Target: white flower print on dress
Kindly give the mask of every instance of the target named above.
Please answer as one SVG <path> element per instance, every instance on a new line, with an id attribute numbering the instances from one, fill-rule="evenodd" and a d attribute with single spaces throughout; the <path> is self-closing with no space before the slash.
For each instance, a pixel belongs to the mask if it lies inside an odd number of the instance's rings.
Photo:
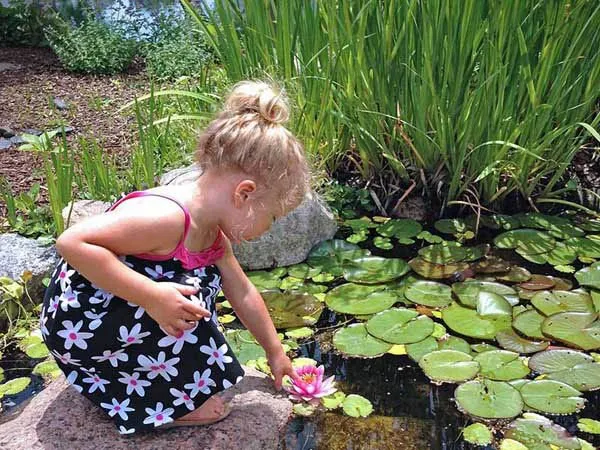
<path id="1" fill-rule="evenodd" d="M 197 289 L 200 289 L 202 280 L 200 278 L 196 277 L 194 277 L 186 276 L 185 283 L 191 285 Z"/>
<path id="2" fill-rule="evenodd" d="M 206 276 L 206 267 L 202 267 L 194 270 L 193 273 L 194 276 L 197 277 L 201 278 Z"/>
<path id="3" fill-rule="evenodd" d="M 136 304 L 135 303 L 127 302 L 128 305 L 132 307 L 137 308 L 136 313 L 135 311 L 134 317 L 137 321 L 138 320 L 142 317 L 145 312 L 145 310 L 143 307 Z"/>
<path id="4" fill-rule="evenodd" d="M 56 315 L 56 311 L 57 311 L 60 305 L 60 296 L 55 296 L 54 298 L 50 300 L 47 313 L 49 314 L 52 313 L 52 318 L 54 319 Z"/>
<path id="5" fill-rule="evenodd" d="M 79 331 L 83 325 L 83 320 L 78 321 L 74 326 L 71 320 L 67 320 L 62 322 L 64 329 L 57 332 L 57 335 L 65 339 L 65 343 L 64 346 L 66 350 L 70 350 L 73 345 L 83 350 L 87 349 L 87 342 L 84 340 L 90 338 L 95 335 L 92 333 Z"/>
<path id="6" fill-rule="evenodd" d="M 123 347 L 126 347 L 130 345 L 143 343 L 143 338 L 150 335 L 150 332 L 141 332 L 141 324 L 137 322 L 129 331 L 125 326 L 121 326 L 119 329 L 120 338 L 118 338 L 118 341 L 123 342 Z"/>
<path id="7" fill-rule="evenodd" d="M 103 385 L 110 384 L 109 381 L 101 378 L 96 374 L 90 374 L 90 376 L 81 380 L 85 383 L 90 383 L 89 392 L 90 394 L 94 392 L 98 389 L 105 394 L 106 389 Z"/>
<path id="8" fill-rule="evenodd" d="M 155 265 L 155 269 L 152 269 L 148 267 L 145 267 L 145 272 L 151 276 L 154 280 L 160 280 L 165 278 L 170 279 L 174 278 L 175 272 L 173 271 L 164 272 L 163 266 L 159 265 Z"/>
<path id="9" fill-rule="evenodd" d="M 68 383 L 80 393 L 83 391 L 83 390 L 82 386 L 75 384 L 78 374 L 76 371 L 71 371 L 66 380 Z"/>
<path id="10" fill-rule="evenodd" d="M 129 408 L 128 406 L 130 402 L 130 398 L 127 398 L 121 402 L 119 402 L 114 398 L 112 398 L 112 404 L 104 403 L 100 403 L 100 406 L 108 410 L 108 414 L 111 418 L 118 414 L 122 420 L 128 420 L 128 413 L 136 410 L 133 408 Z"/>
<path id="11" fill-rule="evenodd" d="M 45 314 L 45 310 L 43 309 L 40 317 L 39 326 L 40 329 L 43 337 L 47 337 L 50 333 L 46 325 L 48 318 Z"/>
<path id="12" fill-rule="evenodd" d="M 151 386 L 151 382 L 144 380 L 139 380 L 140 374 L 139 372 L 135 372 L 131 375 L 125 372 L 119 372 L 119 374 L 123 376 L 117 380 L 122 383 L 127 385 L 126 391 L 127 395 L 131 395 L 135 391 L 137 395 L 141 397 L 145 397 L 145 387 Z"/>
<path id="13" fill-rule="evenodd" d="M 125 435 L 135 433 L 135 429 L 134 428 L 128 429 L 126 428 L 122 425 L 120 425 L 119 428 L 119 432 L 121 435 Z"/>
<path id="14" fill-rule="evenodd" d="M 194 410 L 194 404 L 191 398 L 186 392 L 177 390 L 178 389 L 171 388 L 169 392 L 176 398 L 173 403 L 174 406 L 178 406 L 184 404 L 190 411 Z"/>
<path id="15" fill-rule="evenodd" d="M 112 366 L 116 368 L 119 361 L 127 362 L 129 358 L 124 349 L 120 349 L 113 352 L 110 350 L 105 350 L 102 356 L 93 356 L 92 359 L 100 362 L 109 361 Z"/>
<path id="16" fill-rule="evenodd" d="M 96 314 L 94 309 L 91 310 L 93 311 L 86 311 L 84 312 L 84 316 L 89 319 L 91 319 L 91 321 L 88 326 L 90 330 L 94 330 L 96 329 L 101 325 L 102 321 L 102 317 L 106 315 L 108 313 L 107 311 Z"/>
<path id="17" fill-rule="evenodd" d="M 78 308 L 81 306 L 78 300 L 79 291 L 73 291 L 71 287 L 72 286 L 68 286 L 61 295 L 59 299 L 61 308 L 65 313 L 69 307 L 74 308 Z"/>
<path id="18" fill-rule="evenodd" d="M 174 336 L 170 335 L 161 327 L 166 336 L 162 338 L 158 341 L 158 347 L 167 347 L 173 344 L 173 348 L 172 350 L 173 354 L 179 354 L 186 342 L 194 344 L 198 341 L 198 337 L 192 333 L 196 330 L 197 326 L 197 322 L 192 329 L 180 331 L 178 335 Z"/>
<path id="19" fill-rule="evenodd" d="M 58 351 L 54 350 L 50 353 L 57 359 L 62 363 L 66 365 L 70 364 L 71 365 L 80 366 L 81 364 L 80 360 L 71 358 L 71 356 L 70 352 L 66 352 L 65 354 L 60 354 Z"/>
<path id="20" fill-rule="evenodd" d="M 145 411 L 148 417 L 144 419 L 143 424 L 149 424 L 153 423 L 155 427 L 168 423 L 173 422 L 173 420 L 170 416 L 174 413 L 174 408 L 168 408 L 163 410 L 163 406 L 162 402 L 157 402 L 155 409 L 149 408 L 145 408 Z"/>
<path id="21" fill-rule="evenodd" d="M 191 295 L 190 297 L 190 301 L 201 308 L 208 309 L 204 300 L 204 298 L 201 292 L 198 292 L 197 295 Z M 208 316 L 210 317 L 203 317 L 204 321 L 210 321 L 212 317 Z"/>
<path id="22" fill-rule="evenodd" d="M 92 288 L 96 289 L 94 296 L 89 299 L 90 304 L 96 304 L 103 303 L 101 308 L 107 308 L 114 297 L 114 294 L 104 290 L 93 284 L 92 283 Z"/>
<path id="23" fill-rule="evenodd" d="M 220 369 L 223 371 L 225 370 L 225 364 L 230 363 L 234 360 L 226 354 L 228 350 L 227 344 L 223 344 L 217 348 L 214 338 L 211 336 L 209 342 L 210 346 L 203 345 L 200 347 L 200 351 L 210 356 L 207 361 L 207 365 L 212 365 L 216 362 Z"/>
<path id="24" fill-rule="evenodd" d="M 200 392 L 207 395 L 211 394 L 210 386 L 215 386 L 216 388 L 216 383 L 210 377 L 211 373 L 211 369 L 205 369 L 201 376 L 198 370 L 194 372 L 194 382 L 183 385 L 185 389 L 191 389 L 190 396 L 193 398 Z"/>
<path id="25" fill-rule="evenodd" d="M 155 378 L 159 375 L 163 377 L 167 381 L 171 381 L 170 376 L 178 376 L 178 371 L 175 365 L 181 360 L 178 357 L 165 360 L 166 356 L 165 352 L 161 351 L 156 359 L 150 356 L 140 355 L 138 357 L 138 364 L 141 365 L 134 370 L 149 372 L 146 377 L 151 380 Z"/>
<path id="26" fill-rule="evenodd" d="M 71 276 L 77 272 L 73 269 L 69 270 L 68 265 L 65 261 L 61 267 L 58 275 L 56 279 L 55 283 L 59 283 L 62 291 L 66 290 L 67 286 L 70 286 L 71 282 Z"/>

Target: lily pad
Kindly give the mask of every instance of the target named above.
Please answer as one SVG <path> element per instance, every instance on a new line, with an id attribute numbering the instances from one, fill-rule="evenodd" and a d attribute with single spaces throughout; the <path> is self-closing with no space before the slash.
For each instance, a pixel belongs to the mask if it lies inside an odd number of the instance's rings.
<path id="1" fill-rule="evenodd" d="M 546 276 L 536 274 L 531 277 L 528 281 L 524 282 L 519 285 L 522 289 L 533 291 L 548 290 L 554 288 L 556 282 L 553 278 Z"/>
<path id="2" fill-rule="evenodd" d="M 345 414 L 351 417 L 366 417 L 370 415 L 373 411 L 373 407 L 370 401 L 360 395 L 350 394 L 344 400 L 342 404 L 342 408 Z"/>
<path id="3" fill-rule="evenodd" d="M 313 415 L 316 411 L 316 406 L 315 406 L 311 404 L 303 403 L 298 403 L 300 404 L 295 404 L 292 409 L 293 413 L 299 416 L 304 417 L 309 417 Z"/>
<path id="4" fill-rule="evenodd" d="M 528 310 L 517 315 L 513 320 L 513 328 L 524 335 L 531 338 L 538 339 L 548 339 L 542 332 L 542 325 L 545 319 L 545 317 L 535 310 Z"/>
<path id="5" fill-rule="evenodd" d="M 326 272 L 336 276 L 342 275 L 343 271 L 343 264 L 347 261 L 361 258 L 370 255 L 369 251 L 361 248 L 354 244 L 341 240 L 329 240 L 323 242 L 312 249 L 308 255 L 307 264 L 314 268 L 319 268 L 322 272 Z"/>
<path id="6" fill-rule="evenodd" d="M 517 353 L 504 350 L 495 350 L 482 353 L 476 356 L 475 359 L 481 367 L 480 371 L 481 375 L 492 380 L 503 381 L 513 380 L 525 377 L 529 374 L 529 369 Z"/>
<path id="7" fill-rule="evenodd" d="M 530 449 L 550 449 L 551 444 L 561 449 L 580 449 L 580 444 L 576 437 L 571 436 L 564 428 L 554 423 L 545 417 L 534 413 L 524 413 L 522 418 L 518 418 L 509 425 L 504 434 L 505 438 L 513 439 L 524 444 Z"/>
<path id="8" fill-rule="evenodd" d="M 394 237 L 398 239 L 408 239 L 416 237 L 422 230 L 422 225 L 417 221 L 410 219 L 392 219 L 376 227 L 377 233 L 384 237 Z"/>
<path id="9" fill-rule="evenodd" d="M 419 360 L 419 365 L 430 379 L 439 382 L 459 382 L 471 379 L 479 372 L 479 364 L 469 355 L 459 351 L 451 350 L 438 350 L 425 355 Z"/>
<path id="10" fill-rule="evenodd" d="M 336 349 L 349 356 L 368 357 L 373 357 L 380 356 L 387 352 L 393 345 L 374 337 L 368 333 L 364 323 L 350 325 L 337 331 L 333 337 L 333 343 Z"/>
<path id="11" fill-rule="evenodd" d="M 482 224 L 488 228 L 495 230 L 501 230 L 499 229 L 509 230 L 519 228 L 521 224 L 518 218 L 512 216 L 499 214 L 494 214 L 490 215 L 482 215 L 480 218 Z"/>
<path id="12" fill-rule="evenodd" d="M 336 392 L 328 396 L 321 398 L 321 404 L 327 409 L 336 409 L 340 407 L 347 396 L 341 391 L 336 391 Z"/>
<path id="13" fill-rule="evenodd" d="M 463 339 L 455 336 L 448 336 L 438 340 L 438 350 L 453 350 L 462 352 L 471 355 L 471 348 L 469 343 Z"/>
<path id="14" fill-rule="evenodd" d="M 468 280 L 466 281 L 452 284 L 452 289 L 462 304 L 469 307 L 476 308 L 480 294 L 483 291 L 499 295 L 509 302 L 512 307 L 519 303 L 517 292 L 511 287 L 499 283 L 486 281 L 474 280 Z"/>
<path id="15" fill-rule="evenodd" d="M 49 357 L 50 353 L 46 345 L 42 342 L 26 346 L 25 352 L 29 357 L 35 359 L 39 359 Z"/>
<path id="16" fill-rule="evenodd" d="M 477 312 L 480 317 L 497 317 L 510 316 L 512 320 L 512 306 L 503 296 L 490 292 L 482 291 L 478 294 L 477 303 Z"/>
<path id="17" fill-rule="evenodd" d="M 553 414 L 569 414 L 577 412 L 585 406 L 585 399 L 581 397 L 582 393 L 569 385 L 561 382 L 550 380 L 535 380 L 523 385 L 520 390 L 524 403 L 535 410 Z"/>
<path id="18" fill-rule="evenodd" d="M 274 289 L 278 288 L 281 281 L 278 277 L 274 276 L 271 272 L 263 271 L 254 271 L 247 274 L 249 279 L 255 286 L 259 291 L 266 290 Z"/>
<path id="19" fill-rule="evenodd" d="M 456 218 L 454 219 L 441 219 L 435 222 L 434 225 L 435 229 L 441 233 L 449 234 L 453 235 L 460 234 L 470 231 L 475 232 L 476 230 L 474 220 Z"/>
<path id="20" fill-rule="evenodd" d="M 409 357 L 418 363 L 422 357 L 430 353 L 439 349 L 438 343 L 434 337 L 429 337 L 419 342 L 406 345 L 406 351 Z"/>
<path id="21" fill-rule="evenodd" d="M 563 382 L 581 391 L 592 391 L 600 388 L 600 363 L 583 363 L 566 370 L 554 372 L 548 374 L 548 379 L 559 381 Z"/>
<path id="22" fill-rule="evenodd" d="M 572 238 L 565 241 L 565 245 L 573 246 L 577 248 L 578 256 L 586 258 L 600 258 L 600 243 L 599 241 L 587 238 Z"/>
<path id="23" fill-rule="evenodd" d="M 396 344 L 407 344 L 421 341 L 433 333 L 434 323 L 430 318 L 419 314 L 413 310 L 402 308 L 396 308 L 384 311 L 374 315 L 366 324 L 367 331 L 372 335 L 384 341 Z"/>
<path id="24" fill-rule="evenodd" d="M 463 436 L 466 442 L 480 446 L 484 446 L 492 443 L 493 435 L 490 429 L 485 425 L 481 423 L 474 423 L 463 429 Z"/>
<path id="25" fill-rule="evenodd" d="M 426 261 L 435 264 L 450 264 L 463 261 L 467 256 L 466 248 L 456 245 L 448 245 L 446 242 L 441 244 L 435 244 L 423 248 L 418 251 L 419 256 Z"/>
<path id="26" fill-rule="evenodd" d="M 234 353 L 241 364 L 246 364 L 248 361 L 255 360 L 266 357 L 266 354 L 264 350 L 256 341 L 249 331 L 245 330 L 228 330 L 225 335 L 228 343 Z"/>
<path id="27" fill-rule="evenodd" d="M 13 395 L 19 394 L 27 388 L 31 382 L 31 378 L 27 377 L 18 377 L 20 378 L 15 378 L 8 381 L 6 383 L 0 384 L 0 398 L 4 396 Z"/>
<path id="28" fill-rule="evenodd" d="M 383 283 L 391 281 L 401 277 L 407 273 L 410 269 L 408 265 L 404 260 L 397 258 L 386 258 L 374 256 L 369 256 L 349 261 L 344 264 L 343 275 L 347 281 L 365 284 L 372 284 Z"/>
<path id="29" fill-rule="evenodd" d="M 299 327 L 301 328 L 297 328 L 286 330 L 285 332 L 285 336 L 291 339 L 301 339 L 306 338 L 311 336 L 315 333 L 314 329 L 307 327 Z"/>
<path id="30" fill-rule="evenodd" d="M 542 332 L 547 335 L 557 340 L 578 348 L 585 350 L 594 350 L 600 348 L 600 322 L 597 318 L 597 313 L 592 313 L 566 312 L 553 315 L 545 319 L 542 325 Z"/>
<path id="31" fill-rule="evenodd" d="M 582 352 L 568 349 L 551 349 L 532 356 L 529 360 L 529 367 L 537 373 L 544 374 L 570 369 L 577 365 L 588 363 L 593 363 L 594 359 L 590 356 Z"/>
<path id="32" fill-rule="evenodd" d="M 587 292 L 581 291 L 540 291 L 530 300 L 534 307 L 539 311 L 546 316 L 563 312 L 573 312 L 594 313 L 595 311 L 591 297 Z"/>
<path id="33" fill-rule="evenodd" d="M 547 256 L 547 260 L 549 264 L 556 265 L 566 265 L 571 264 L 577 259 L 578 253 L 578 248 L 574 246 L 568 245 L 563 242 L 558 242 L 555 247 Z"/>
<path id="34" fill-rule="evenodd" d="M 444 265 L 431 263 L 419 257 L 409 260 L 410 267 L 419 275 L 425 278 L 432 279 L 444 279 L 449 278 L 458 272 L 461 272 L 469 268 L 468 264 L 463 262 L 452 264 L 446 264 Z"/>
<path id="35" fill-rule="evenodd" d="M 500 331 L 496 334 L 496 339 L 502 348 L 521 354 L 526 354 L 539 352 L 545 350 L 549 345 L 549 341 L 533 341 L 523 338 L 517 334 L 511 329 Z"/>
<path id="36" fill-rule="evenodd" d="M 285 292 L 273 291 L 262 292 L 262 296 L 276 328 L 290 328 L 316 324 L 322 312 L 323 307 L 320 301 L 312 295 L 305 293 L 300 293 L 292 291 Z"/>
<path id="37" fill-rule="evenodd" d="M 419 280 L 407 286 L 404 294 L 406 298 L 414 303 L 431 307 L 442 307 L 446 306 L 452 302 L 452 291 L 450 287 L 444 284 L 432 281 Z"/>
<path id="38" fill-rule="evenodd" d="M 367 286 L 350 283 L 346 283 L 333 289 L 326 294 L 326 304 L 332 310 L 341 313 L 348 314 L 365 315 L 372 314 L 386 310 L 393 306 L 398 300 L 398 295 L 394 291 L 384 290 L 382 286 Z"/>
<path id="39" fill-rule="evenodd" d="M 511 439 L 503 439 L 500 444 L 500 450 L 530 450 L 530 449 L 521 443 L 515 440 Z"/>
<path id="40" fill-rule="evenodd" d="M 361 230 L 359 231 L 354 233 L 346 238 L 346 241 L 350 243 L 357 244 L 366 241 L 368 238 L 369 234 L 368 230 Z"/>
<path id="41" fill-rule="evenodd" d="M 531 279 L 531 273 L 526 269 L 522 267 L 516 266 L 512 266 L 507 274 L 501 275 L 496 277 L 498 280 L 519 283 L 527 281 Z"/>
<path id="42" fill-rule="evenodd" d="M 50 360 L 46 361 L 43 361 L 39 363 L 33 368 L 32 373 L 36 375 L 43 376 L 47 376 L 53 378 L 57 378 L 61 373 L 61 371 L 57 364 L 54 360 Z"/>
<path id="43" fill-rule="evenodd" d="M 415 237 L 418 239 L 420 239 L 432 244 L 441 243 L 445 240 L 442 237 L 435 235 L 429 232 L 424 230 Z"/>
<path id="44" fill-rule="evenodd" d="M 299 264 L 288 267 L 288 275 L 296 278 L 303 279 L 313 278 L 322 272 L 320 268 L 315 268 L 311 267 L 304 263 Z"/>
<path id="45" fill-rule="evenodd" d="M 583 286 L 587 286 L 596 289 L 600 289 L 600 263 L 595 263 L 588 267 L 582 269 L 578 271 L 575 275 L 575 277 L 579 283 Z"/>
<path id="46" fill-rule="evenodd" d="M 393 248 L 393 246 L 392 242 L 389 238 L 378 236 L 373 239 L 373 245 L 378 248 L 385 250 L 389 250 Z"/>
<path id="47" fill-rule="evenodd" d="M 580 418 L 577 425 L 580 431 L 587 433 L 594 434 L 600 434 L 600 421 L 588 418 Z"/>
<path id="48" fill-rule="evenodd" d="M 455 391 L 455 399 L 460 409 L 474 416 L 487 419 L 492 419 L 511 418 L 520 414 L 523 407 L 523 402 L 519 391 L 508 383 L 483 379 L 484 380 L 470 381 L 463 384 L 459 385 Z"/>
<path id="49" fill-rule="evenodd" d="M 494 239 L 494 243 L 498 248 L 511 249 L 519 249 L 527 254 L 536 254 L 547 253 L 554 249 L 556 242 L 555 238 L 546 233 L 533 229 L 524 228 L 522 229 L 508 231 L 499 235 Z"/>
<path id="50" fill-rule="evenodd" d="M 460 334 L 481 339 L 494 339 L 497 332 L 510 327 L 511 320 L 510 316 L 505 315 L 493 316 L 480 316 L 477 311 L 470 308 L 464 307 L 455 302 L 442 311 L 443 320 L 450 329 Z"/>
<path id="51" fill-rule="evenodd" d="M 477 273 L 494 274 L 501 273 L 505 273 L 509 271 L 511 266 L 508 262 L 501 258 L 494 256 L 488 256 L 471 265 L 471 268 Z"/>

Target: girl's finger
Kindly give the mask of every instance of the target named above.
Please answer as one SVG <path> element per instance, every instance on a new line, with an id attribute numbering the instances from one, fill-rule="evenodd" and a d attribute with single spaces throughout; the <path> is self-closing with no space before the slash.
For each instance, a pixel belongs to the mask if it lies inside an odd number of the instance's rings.
<path id="1" fill-rule="evenodd" d="M 292 366 L 290 366 L 285 370 L 285 374 L 289 376 L 295 381 L 299 381 L 300 379 L 300 377 Z"/>
<path id="2" fill-rule="evenodd" d="M 186 302 L 183 307 L 184 310 L 190 313 L 196 317 L 196 318 L 209 317 L 211 316 L 211 313 L 207 310 L 191 302 Z"/>
<path id="3" fill-rule="evenodd" d="M 165 331 L 170 335 L 176 337 L 180 336 L 182 333 L 182 331 L 173 326 L 169 325 L 165 327 Z"/>
<path id="4" fill-rule="evenodd" d="M 181 294 L 186 295 L 192 295 L 198 292 L 199 290 L 198 288 L 193 286 L 175 283 L 168 283 L 180 292 Z"/>
<path id="5" fill-rule="evenodd" d="M 196 326 L 196 322 L 190 323 L 183 319 L 177 319 L 175 325 L 179 330 L 188 330 L 193 328 Z"/>

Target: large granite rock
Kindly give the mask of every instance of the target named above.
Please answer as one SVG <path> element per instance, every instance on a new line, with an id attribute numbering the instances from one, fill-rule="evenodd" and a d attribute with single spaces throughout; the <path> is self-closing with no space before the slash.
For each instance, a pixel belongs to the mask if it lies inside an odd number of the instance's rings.
<path id="1" fill-rule="evenodd" d="M 58 257 L 53 247 L 46 247 L 42 245 L 36 240 L 23 237 L 17 234 L 9 233 L 0 235 L 0 276 L 6 276 L 16 280 L 26 271 L 32 272 L 32 278 L 27 285 L 28 291 L 34 301 L 41 302 L 44 288 L 42 282 L 43 279 L 50 274 L 58 260 Z"/>
<path id="2" fill-rule="evenodd" d="M 242 450 L 277 449 L 280 436 L 291 414 L 292 404 L 288 399 L 274 391 L 272 381 L 265 375 L 251 368 L 245 368 L 246 374 L 242 382 L 224 392 L 222 397 L 231 401 L 232 412 L 225 420 L 209 426 L 197 427 L 184 427 L 129 436 L 121 436 L 112 423 L 100 409 L 67 385 L 63 376 L 52 383 L 29 402 L 17 417 L 0 426 L 0 448 L 5 450 L 42 449 L 72 450 L 92 448 L 96 450 L 110 449 L 131 450 L 169 449 Z"/>
<path id="3" fill-rule="evenodd" d="M 254 270 L 296 264 L 305 260 L 311 248 L 315 245 L 334 236 L 337 230 L 337 225 L 333 215 L 324 202 L 315 193 L 309 193 L 301 205 L 289 214 L 275 222 L 271 230 L 258 239 L 234 246 L 234 252 L 240 263 L 245 269 Z M 85 218 L 102 212 L 108 208 L 109 204 L 105 202 L 87 200 L 75 202 L 69 223 L 71 225 Z M 201 174 L 201 170 L 196 164 L 187 168 L 174 170 L 164 175 L 161 179 L 161 183 L 172 185 L 190 184 L 196 181 Z M 67 217 L 70 207 L 63 209 L 63 216 L 67 224 Z"/>

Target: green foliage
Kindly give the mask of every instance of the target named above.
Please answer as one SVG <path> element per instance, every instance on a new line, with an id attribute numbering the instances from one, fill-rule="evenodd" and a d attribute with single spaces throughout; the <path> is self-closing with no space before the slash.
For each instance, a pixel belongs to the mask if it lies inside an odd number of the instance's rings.
<path id="1" fill-rule="evenodd" d="M 7 208 L 7 219 L 10 230 L 27 237 L 36 238 L 40 239 L 45 242 L 51 242 L 54 234 L 54 225 L 50 211 L 48 207 L 39 205 L 40 183 L 35 183 L 28 192 L 23 192 L 15 196 L 9 183 L 5 178 L 0 177 L 0 198 L 4 201 Z"/>
<path id="2" fill-rule="evenodd" d="M 59 58 L 64 67 L 69 71 L 93 74 L 112 74 L 122 72 L 130 65 L 136 50 L 134 42 L 128 39 L 120 32 L 101 22 L 89 17 L 81 25 L 72 26 L 65 23 L 48 29 L 47 36 L 50 45 Z"/>
<path id="3" fill-rule="evenodd" d="M 331 181 L 321 186 L 320 190 L 323 197 L 336 216 L 347 219 L 357 217 L 362 213 L 374 212 L 375 208 L 368 190 L 355 188 L 335 181 Z"/>
<path id="4" fill-rule="evenodd" d="M 24 0 L 11 0 L 7 6 L 0 6 L 0 46 L 43 46 L 47 44 L 44 32 L 45 27 L 56 24 L 58 19 L 53 11 L 48 8 L 40 6 L 40 1 L 27 2 Z"/>

